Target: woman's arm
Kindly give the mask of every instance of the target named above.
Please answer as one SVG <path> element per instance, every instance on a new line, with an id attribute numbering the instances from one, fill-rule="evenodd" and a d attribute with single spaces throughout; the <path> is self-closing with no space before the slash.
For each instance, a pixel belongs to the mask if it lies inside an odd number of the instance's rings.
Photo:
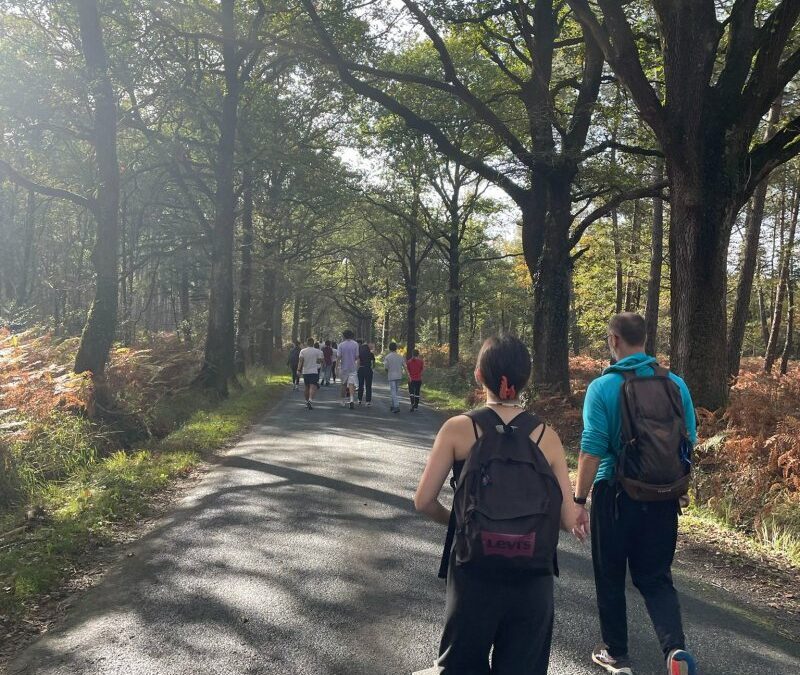
<path id="1" fill-rule="evenodd" d="M 583 509 L 578 505 L 574 503 L 572 489 L 564 449 L 556 432 L 548 426 L 539 444 L 549 463 L 559 484 L 562 493 L 561 524 L 562 529 L 572 532 L 581 542 L 585 538 L 586 532 L 581 519 Z"/>
<path id="2" fill-rule="evenodd" d="M 439 502 L 438 497 L 442 487 L 454 463 L 454 432 L 457 427 L 457 418 L 450 418 L 442 427 L 437 435 L 414 497 L 415 508 L 437 522 L 447 525 L 450 517 L 450 511 Z"/>

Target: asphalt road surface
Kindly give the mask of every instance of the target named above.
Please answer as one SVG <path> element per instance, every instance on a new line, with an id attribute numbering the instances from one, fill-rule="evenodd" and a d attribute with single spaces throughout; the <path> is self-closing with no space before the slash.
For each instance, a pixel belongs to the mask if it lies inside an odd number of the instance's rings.
<path id="1" fill-rule="evenodd" d="M 372 408 L 341 409 L 337 387 L 323 388 L 314 411 L 305 410 L 300 392 L 291 394 L 241 441 L 177 506 L 98 586 L 81 596 L 64 625 L 33 644 L 10 667 L 10 673 L 64 674 L 87 673 L 346 675 L 399 675 L 429 668 L 436 653 L 444 603 L 443 582 L 435 578 L 445 529 L 415 514 L 410 500 L 441 417 L 431 410 L 390 414 L 386 386 L 377 386 Z M 734 598 L 715 588 L 700 587 L 681 571 L 675 578 L 681 592 L 687 631 L 704 675 L 799 675 L 800 649 Z M 598 638 L 589 550 L 562 534 L 556 604 L 556 623 L 550 674 L 587 675 L 597 672 L 588 655 Z M 631 587 L 629 594 L 631 649 L 637 675 L 663 675 L 666 671 L 642 603 Z"/>

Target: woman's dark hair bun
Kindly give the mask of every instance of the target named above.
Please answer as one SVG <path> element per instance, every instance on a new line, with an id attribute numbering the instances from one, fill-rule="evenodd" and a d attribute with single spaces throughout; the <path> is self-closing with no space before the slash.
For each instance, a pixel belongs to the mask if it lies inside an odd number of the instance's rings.
<path id="1" fill-rule="evenodd" d="M 479 353 L 477 366 L 486 387 L 501 399 L 516 398 L 528 382 L 531 372 L 531 363 L 530 352 L 524 343 L 513 335 L 503 334 L 504 335 L 490 337 L 484 343 Z"/>

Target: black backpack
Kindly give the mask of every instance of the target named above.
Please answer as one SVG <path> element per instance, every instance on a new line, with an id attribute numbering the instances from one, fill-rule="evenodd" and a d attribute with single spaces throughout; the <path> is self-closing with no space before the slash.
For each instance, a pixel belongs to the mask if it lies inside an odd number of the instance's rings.
<path id="1" fill-rule="evenodd" d="M 550 466 L 538 446 L 529 436 L 542 422 L 533 415 L 524 411 L 506 425 L 493 409 L 486 407 L 468 414 L 475 429 L 476 441 L 471 449 L 455 486 L 453 513 L 455 517 L 455 540 L 453 551 L 458 565 L 487 570 L 545 574 L 556 573 L 556 551 L 559 535 L 562 493 Z"/>
<path id="2" fill-rule="evenodd" d="M 618 459 L 616 477 L 622 489 L 633 499 L 639 501 L 664 501 L 677 499 L 689 491 L 692 447 L 687 437 L 684 410 L 679 387 L 669 376 L 668 370 L 653 363 L 654 376 L 639 377 L 630 371 L 620 371 L 624 378 L 621 393 L 621 449 Z"/>

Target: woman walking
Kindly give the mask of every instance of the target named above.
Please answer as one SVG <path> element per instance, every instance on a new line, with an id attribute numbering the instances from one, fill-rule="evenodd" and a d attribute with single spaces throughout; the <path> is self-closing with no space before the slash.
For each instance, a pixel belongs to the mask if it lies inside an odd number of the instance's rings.
<path id="1" fill-rule="evenodd" d="M 548 667 L 553 623 L 553 576 L 558 573 L 555 553 L 559 525 L 583 540 L 588 530 L 582 510 L 574 504 L 563 447 L 556 432 L 523 408 L 518 396 L 530 377 L 530 354 L 523 343 L 510 335 L 487 339 L 481 350 L 474 375 L 486 394 L 485 407 L 447 420 L 437 436 L 414 498 L 416 509 L 449 528 L 440 574 L 447 577 L 445 621 L 437 662 L 440 674 L 449 675 L 546 675 Z M 452 513 L 439 502 L 438 494 L 451 469 L 456 483 Z"/>

